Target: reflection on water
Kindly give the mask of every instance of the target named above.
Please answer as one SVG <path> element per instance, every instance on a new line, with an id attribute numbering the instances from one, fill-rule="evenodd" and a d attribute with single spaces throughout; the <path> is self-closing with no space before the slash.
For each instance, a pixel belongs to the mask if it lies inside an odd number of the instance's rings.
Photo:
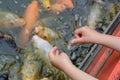
<path id="1" fill-rule="evenodd" d="M 66 52 L 70 57 L 73 62 L 76 66 L 79 66 L 80 62 L 84 59 L 87 54 L 92 46 L 92 44 L 83 44 L 70 47 L 69 46 L 69 50 L 67 49 L 69 44 L 69 42 L 74 36 L 74 31 L 75 29 L 85 25 L 89 25 L 92 23 L 99 32 L 103 32 L 107 27 L 120 9 L 120 1 L 118 0 L 105 0 L 102 2 L 99 0 L 97 2 L 93 0 L 73 0 L 74 8 L 72 9 L 68 9 L 68 7 L 65 11 L 61 12 L 55 12 L 51 10 L 46 10 L 40 1 L 41 0 L 38 0 L 40 5 L 40 10 L 39 8 L 40 14 L 40 19 L 36 22 L 35 26 L 38 27 L 39 25 L 50 28 L 51 34 L 53 33 L 57 35 L 59 35 L 59 39 L 54 39 L 51 44 L 59 46 L 59 49 Z M 1 35 L 6 34 L 10 35 L 12 38 L 11 40 L 7 40 L 3 38 L 1 38 L 0 39 L 0 75 L 7 73 L 9 74 L 9 80 L 23 80 L 21 73 L 22 74 L 26 75 L 28 74 L 25 74 L 30 72 L 35 67 L 34 77 L 31 80 L 35 79 L 40 80 L 40 79 L 45 77 L 47 77 L 51 79 L 52 80 L 68 80 L 68 78 L 62 73 L 57 74 L 59 71 L 53 68 L 51 68 L 51 65 L 47 65 L 48 63 L 48 59 L 46 60 L 43 56 L 36 54 L 35 56 L 36 51 L 40 53 L 34 46 L 31 50 L 31 46 L 26 47 L 26 50 L 18 51 L 19 48 L 16 45 L 16 41 L 21 30 L 24 26 L 24 25 L 17 27 L 13 29 L 7 29 L 3 27 L 7 27 L 1 23 L 9 24 L 5 22 L 7 18 L 2 18 L 3 14 L 2 13 L 1 15 L 2 11 L 7 11 L 8 13 L 12 13 L 16 15 L 21 18 L 24 18 L 24 13 L 26 8 L 31 1 L 32 0 L 0 0 L 0 38 L 1 37 Z M 50 33 L 46 33 L 43 37 L 45 39 L 49 39 L 50 36 L 48 37 L 45 35 Z M 26 65 L 27 66 L 32 65 L 33 66 L 29 67 L 31 70 L 26 69 Z M 23 71 L 21 71 L 25 69 L 27 73 L 23 73 Z M 33 75 L 31 74 L 33 73 L 29 74 L 28 75 Z M 40 76 L 38 77 L 36 78 L 36 76 Z M 55 32 L 51 31 L 52 30 Z M 41 34 L 43 33 L 38 33 Z M 25 57 L 28 56 L 27 58 Z M 29 61 L 26 60 L 31 60 Z"/>

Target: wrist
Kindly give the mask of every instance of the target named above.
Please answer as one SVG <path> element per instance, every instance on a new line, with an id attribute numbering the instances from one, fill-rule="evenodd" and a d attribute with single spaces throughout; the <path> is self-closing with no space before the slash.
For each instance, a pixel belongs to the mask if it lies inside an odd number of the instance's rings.
<path id="1" fill-rule="evenodd" d="M 63 72 L 64 72 L 73 80 L 89 80 L 87 79 L 92 80 L 99 80 L 86 73 L 82 71 L 75 66 L 71 64 L 72 65 L 69 65 L 66 69 L 65 68 Z"/>
<path id="2" fill-rule="evenodd" d="M 74 65 L 72 63 L 64 61 L 64 63 L 62 65 L 61 70 L 66 73 L 67 72 L 72 68 L 73 68 Z"/>
<path id="3" fill-rule="evenodd" d="M 74 70 L 77 68 L 72 64 L 68 63 L 70 64 L 63 65 L 65 66 L 67 66 L 63 68 L 63 72 L 65 73 L 70 77 L 72 76 L 69 76 L 75 73 L 73 72 L 77 70 Z"/>
<path id="4" fill-rule="evenodd" d="M 59 65 L 59 69 L 66 73 L 66 72 L 72 68 L 70 67 L 74 64 L 64 61 L 63 63 Z"/>
<path id="5" fill-rule="evenodd" d="M 95 39 L 93 39 L 92 43 L 101 44 L 102 43 L 104 38 L 104 34 L 99 33 L 96 37 L 95 35 Z"/>

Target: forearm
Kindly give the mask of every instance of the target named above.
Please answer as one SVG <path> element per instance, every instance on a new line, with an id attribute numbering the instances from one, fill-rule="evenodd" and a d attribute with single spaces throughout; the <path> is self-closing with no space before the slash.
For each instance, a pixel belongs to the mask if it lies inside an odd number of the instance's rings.
<path id="1" fill-rule="evenodd" d="M 65 67 L 63 71 L 72 79 L 70 80 L 99 80 L 95 78 L 84 72 L 80 70 L 76 67 L 73 65 L 68 65 L 65 70 Z"/>
<path id="2" fill-rule="evenodd" d="M 112 48 L 120 52 L 120 37 L 118 37 L 110 35 L 100 34 L 102 35 L 98 36 L 99 37 L 95 39 L 94 43 L 95 43 L 107 46 L 108 47 Z"/>

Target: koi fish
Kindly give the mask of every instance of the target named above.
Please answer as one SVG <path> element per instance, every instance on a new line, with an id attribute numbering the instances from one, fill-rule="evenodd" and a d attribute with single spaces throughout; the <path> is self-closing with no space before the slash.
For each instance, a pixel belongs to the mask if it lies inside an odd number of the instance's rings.
<path id="1" fill-rule="evenodd" d="M 43 5 L 43 7 L 47 9 L 51 7 L 50 0 L 39 0 Z"/>
<path id="2" fill-rule="evenodd" d="M 41 26 L 37 26 L 39 27 L 36 27 L 34 32 L 40 37 L 45 40 L 49 42 L 49 43 L 53 43 L 55 41 L 53 40 L 58 40 L 60 38 L 58 34 L 49 28 Z"/>
<path id="3" fill-rule="evenodd" d="M 43 39 L 37 35 L 34 35 L 32 38 L 32 42 L 34 46 L 35 47 L 39 49 L 42 53 L 41 54 L 43 53 L 43 56 L 48 59 L 48 52 L 52 49 L 52 45 L 47 41 Z"/>
<path id="4" fill-rule="evenodd" d="M 22 74 L 22 80 L 50 80 L 48 79 L 53 80 L 59 80 L 60 76 L 61 77 L 63 78 L 60 80 L 68 80 L 68 77 L 63 73 L 51 65 L 50 61 L 49 60 L 48 52 L 52 49 L 52 44 L 51 44 L 47 41 L 41 38 L 37 35 L 34 35 L 31 40 L 30 43 L 31 44 L 28 44 L 23 52 L 24 53 L 23 64 L 21 72 Z M 49 78 L 50 79 L 46 78 L 43 78 L 44 74 L 46 74 L 50 75 Z M 52 72 L 52 76 L 51 73 L 48 72 Z"/>
<path id="5" fill-rule="evenodd" d="M 113 3 L 109 3 L 108 8 L 107 6 L 107 10 L 108 20 L 111 20 L 109 21 L 113 20 L 113 19 L 116 15 L 118 11 L 117 7 L 118 6 Z"/>
<path id="6" fill-rule="evenodd" d="M 65 5 L 56 3 L 57 4 L 53 4 L 51 7 L 52 10 L 58 12 L 62 12 L 66 9 Z"/>
<path id="7" fill-rule="evenodd" d="M 88 17 L 88 23 L 89 27 L 94 29 L 96 27 L 93 27 L 97 25 L 95 24 L 97 24 L 102 13 L 101 9 L 99 4 L 94 4 L 91 9 L 90 14 Z"/>
<path id="8" fill-rule="evenodd" d="M 12 37 L 7 34 L 1 34 L 0 32 L 0 39 L 2 39 L 2 38 L 6 40 L 12 40 Z"/>
<path id="9" fill-rule="evenodd" d="M 17 15 L 11 12 L 5 11 L 1 11 L 0 9 L 0 27 L 3 28 L 11 29 L 17 27 L 19 27 L 25 25 L 25 20 L 22 18 L 21 18 Z"/>
<path id="10" fill-rule="evenodd" d="M 103 0 L 93 0 L 97 3 L 104 4 Z"/>
<path id="11" fill-rule="evenodd" d="M 38 76 L 39 72 L 39 68 L 40 68 L 38 64 L 39 64 L 39 62 L 30 60 L 25 60 L 23 65 L 22 68 L 22 76 L 23 76 L 22 80 L 36 80 Z"/>
<path id="12" fill-rule="evenodd" d="M 42 65 L 40 61 L 42 59 L 44 59 L 47 63 L 48 64 L 50 65 L 50 62 L 48 62 L 48 52 L 51 50 L 52 46 L 52 45 L 38 36 L 36 35 L 34 35 L 31 40 L 31 44 L 29 44 L 26 48 L 24 52 L 24 57 L 23 64 L 21 72 L 22 72 L 22 80 L 39 80 L 36 78 L 39 78 L 41 67 Z M 35 52 L 36 51 L 38 52 Z"/>
<path id="13" fill-rule="evenodd" d="M 25 12 L 25 13 L 24 17 L 26 22 L 25 29 L 26 27 L 29 31 L 33 31 L 32 30 L 34 27 L 34 25 L 38 19 L 39 15 L 39 5 L 37 1 L 35 0 L 33 0 L 28 6 Z"/>
<path id="14" fill-rule="evenodd" d="M 57 3 L 62 4 L 63 4 L 68 8 L 74 8 L 74 6 L 72 2 L 72 0 L 58 0 Z"/>
<path id="15" fill-rule="evenodd" d="M 50 80 L 47 78 L 42 78 L 44 79 L 40 79 L 43 80 Z"/>
<path id="16" fill-rule="evenodd" d="M 25 12 L 24 18 L 26 22 L 26 24 L 22 30 L 21 31 L 20 36 L 19 34 L 18 46 L 20 47 L 24 47 L 27 42 L 28 41 L 32 31 L 34 27 L 34 25 L 38 19 L 39 15 L 39 5 L 37 1 L 35 0 L 33 0 L 28 6 Z"/>
<path id="17" fill-rule="evenodd" d="M 74 8 L 74 6 L 71 0 L 57 0 L 56 3 L 51 6 L 51 8 L 53 11 L 57 11 L 61 12 L 65 10 L 67 8 L 72 8 L 70 9 Z"/>

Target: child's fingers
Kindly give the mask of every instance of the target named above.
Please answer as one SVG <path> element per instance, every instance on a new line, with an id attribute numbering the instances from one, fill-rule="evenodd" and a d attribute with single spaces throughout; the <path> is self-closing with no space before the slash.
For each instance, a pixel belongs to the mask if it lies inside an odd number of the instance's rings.
<path id="1" fill-rule="evenodd" d="M 75 38 L 77 39 L 73 39 L 70 43 L 73 45 L 80 43 L 84 42 L 83 41 L 82 38 Z"/>
<path id="2" fill-rule="evenodd" d="M 57 46 L 56 46 L 52 48 L 49 53 L 49 57 L 55 56 L 59 54 L 59 52 Z"/>
<path id="3" fill-rule="evenodd" d="M 80 32 L 79 34 L 75 34 L 75 38 L 82 38 L 82 34 Z"/>

